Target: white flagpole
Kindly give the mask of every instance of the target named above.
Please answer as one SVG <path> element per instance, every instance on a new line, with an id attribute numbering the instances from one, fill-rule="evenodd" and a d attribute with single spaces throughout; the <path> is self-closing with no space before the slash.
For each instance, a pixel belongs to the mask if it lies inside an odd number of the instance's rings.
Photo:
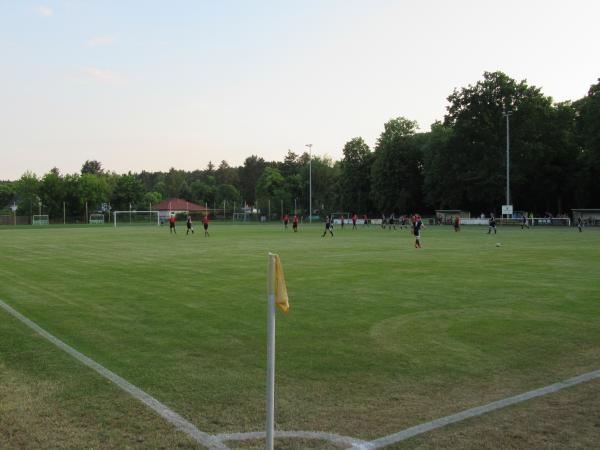
<path id="1" fill-rule="evenodd" d="M 267 372 L 266 405 L 267 414 L 266 421 L 266 450 L 273 450 L 274 440 L 274 397 L 275 353 L 275 295 L 273 287 L 274 267 L 274 260 L 273 255 L 269 252 L 268 261 L 268 291 L 267 336 Z"/>

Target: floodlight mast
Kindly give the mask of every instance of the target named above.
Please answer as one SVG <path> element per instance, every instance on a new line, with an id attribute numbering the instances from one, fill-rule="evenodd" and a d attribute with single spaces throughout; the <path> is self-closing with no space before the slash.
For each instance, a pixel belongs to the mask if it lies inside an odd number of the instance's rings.
<path id="1" fill-rule="evenodd" d="M 512 111 L 508 110 L 505 108 L 503 112 L 503 116 L 506 117 L 506 205 L 510 205 L 510 151 L 509 128 L 509 119 Z"/>
<path id="2" fill-rule="evenodd" d="M 306 144 L 305 146 L 309 148 L 309 223 L 312 223 L 312 145 L 314 144 Z"/>

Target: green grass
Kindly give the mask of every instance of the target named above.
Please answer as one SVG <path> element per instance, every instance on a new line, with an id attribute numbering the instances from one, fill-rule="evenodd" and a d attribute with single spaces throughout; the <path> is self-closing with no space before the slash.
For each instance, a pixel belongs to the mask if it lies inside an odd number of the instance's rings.
<path id="1" fill-rule="evenodd" d="M 169 236 L 167 227 L 40 227 L 0 227 L 0 298 L 62 340 L 162 401 L 208 433 L 255 431 L 263 429 L 264 408 L 267 251 L 280 253 L 290 296 L 291 313 L 277 316 L 276 427 L 287 430 L 321 430 L 370 440 L 431 419 L 600 368 L 600 230 L 586 229 L 583 234 L 567 228 L 500 228 L 497 236 L 487 236 L 485 227 L 465 227 L 457 234 L 448 227 L 427 227 L 423 233 L 423 249 L 415 250 L 409 232 L 368 228 L 337 230 L 335 238 L 320 238 L 321 228 L 305 226 L 296 234 L 273 225 L 211 225 L 211 237 L 186 236 L 181 226 L 177 236 Z M 0 372 L 26 390 L 45 382 L 54 387 L 43 401 L 49 410 L 56 408 L 93 427 L 119 400 L 136 417 L 111 426 L 127 431 L 97 442 L 99 447 L 174 446 L 194 445 L 180 437 L 163 443 L 164 433 L 145 433 L 140 423 L 137 405 L 43 341 L 0 310 Z M 0 436 L 17 449 L 10 412 L 0 408 Z M 74 408 L 79 400 L 97 411 L 85 421 Z M 18 440 L 36 448 L 33 435 L 22 430 Z M 15 398 L 15 388 L 0 387 L 0 398 Z M 140 444 L 133 436 L 156 436 Z"/>

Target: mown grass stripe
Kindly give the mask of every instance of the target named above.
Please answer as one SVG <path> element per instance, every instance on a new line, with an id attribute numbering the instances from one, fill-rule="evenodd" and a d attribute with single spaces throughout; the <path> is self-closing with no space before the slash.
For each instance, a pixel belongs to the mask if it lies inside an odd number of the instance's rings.
<path id="1" fill-rule="evenodd" d="M 166 406 L 153 397 L 106 368 L 79 352 L 51 334 L 1 300 L 0 301 L 0 307 L 44 338 L 105 378 L 109 380 L 128 393 L 149 407 L 179 430 L 185 433 L 197 442 L 206 446 L 210 449 L 219 450 L 228 450 L 227 446 L 220 442 L 214 437 L 197 429 L 194 425 Z"/>

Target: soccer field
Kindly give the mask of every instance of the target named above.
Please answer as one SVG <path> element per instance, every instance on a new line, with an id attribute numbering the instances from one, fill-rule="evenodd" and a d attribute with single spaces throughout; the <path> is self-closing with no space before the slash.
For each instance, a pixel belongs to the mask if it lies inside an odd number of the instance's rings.
<path id="1" fill-rule="evenodd" d="M 600 369 L 600 230 L 586 229 L 582 234 L 567 228 L 499 228 L 498 235 L 487 235 L 487 227 L 466 227 L 458 234 L 449 227 L 427 227 L 422 234 L 423 249 L 416 250 L 408 230 L 387 231 L 375 226 L 335 231 L 335 238 L 321 238 L 322 226 L 303 226 L 297 234 L 278 225 L 229 225 L 212 223 L 208 239 L 199 228 L 189 237 L 182 226 L 174 237 L 166 227 L 0 228 L 0 299 L 72 347 L 161 401 L 208 434 L 264 431 L 266 344 L 266 283 L 267 251 L 281 254 L 291 305 L 289 315 L 277 314 L 276 430 L 322 431 L 371 441 L 414 425 Z M 131 397 L 42 338 L 0 308 L 0 448 L 203 448 Z M 562 448 L 592 448 L 600 442 L 600 380 L 595 380 L 411 439 L 388 448 Z M 345 448 L 320 440 L 278 439 L 278 448 Z M 263 448 L 260 440 L 225 443 L 232 448 Z"/>

